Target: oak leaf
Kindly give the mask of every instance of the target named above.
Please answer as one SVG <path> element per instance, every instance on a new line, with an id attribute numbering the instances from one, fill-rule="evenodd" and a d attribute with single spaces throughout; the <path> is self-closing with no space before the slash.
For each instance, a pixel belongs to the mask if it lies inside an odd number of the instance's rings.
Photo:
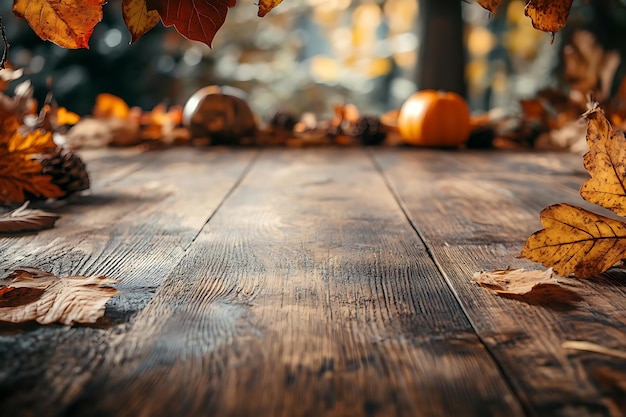
<path id="1" fill-rule="evenodd" d="M 544 228 L 530 236 L 522 249 L 521 256 L 530 260 L 541 263 L 545 266 L 552 267 L 556 273 L 563 276 L 571 274 L 577 277 L 582 278 L 593 276 L 605 271 L 626 256 L 626 223 L 597 214 L 578 207 L 567 204 L 557 204 L 545 208 L 540 214 L 540 219 Z"/>
<path id="2" fill-rule="evenodd" d="M 586 137 L 589 150 L 583 157 L 583 164 L 592 177 L 581 186 L 580 193 L 585 200 L 611 210 L 620 216 L 626 216 L 626 139 L 623 132 L 612 128 L 600 107 L 596 104 L 582 116 L 588 120 Z"/>
<path id="3" fill-rule="evenodd" d="M 48 324 L 59 322 L 69 326 L 75 323 L 94 323 L 104 315 L 105 305 L 109 298 L 116 294 L 117 290 L 110 286 L 118 281 L 101 276 L 93 276 L 89 277 L 75 276 L 59 277 L 53 274 L 34 268 L 24 268 L 13 271 L 8 277 L 0 280 L 0 321 L 19 323 L 34 320 L 41 324 Z"/>
<path id="4" fill-rule="evenodd" d="M 20 207 L 0 216 L 0 233 L 14 233 L 28 231 L 35 231 L 52 228 L 60 216 L 57 214 L 47 212 L 42 210 L 27 209 L 29 202 L 27 201 Z"/>
<path id="5" fill-rule="evenodd" d="M 155 26 L 157 25 L 160 20 L 159 12 L 155 10 L 148 10 L 146 3 L 146 0 L 123 0 L 122 5 L 122 12 L 125 23 L 131 35 L 131 42 L 134 42 Z"/>
<path id="6" fill-rule="evenodd" d="M 227 15 L 228 9 L 235 6 L 237 0 L 147 0 L 147 11 L 155 10 L 159 13 L 162 23 L 166 26 L 174 26 L 179 33 L 189 39 L 203 42 L 210 47 L 215 35 L 224 23 Z"/>
<path id="7" fill-rule="evenodd" d="M 90 0 L 70 1 L 48 0 L 14 0 L 13 11 L 17 16 L 25 18 L 31 27 L 42 40 L 49 40 L 62 47 L 69 48 L 88 48 L 88 42 L 96 24 L 102 20 L 103 14 L 102 7 L 107 0 Z"/>

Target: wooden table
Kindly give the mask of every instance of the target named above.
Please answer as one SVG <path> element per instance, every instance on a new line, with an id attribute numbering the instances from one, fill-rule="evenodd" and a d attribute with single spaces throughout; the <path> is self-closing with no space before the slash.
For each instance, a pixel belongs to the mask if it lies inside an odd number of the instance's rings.
<path id="1" fill-rule="evenodd" d="M 1 267 L 4 274 L 21 266 L 33 266 L 61 275 L 105 275 L 119 280 L 120 293 L 108 302 L 105 316 L 95 325 L 0 325 L 0 415 L 5 416 L 285 416 L 622 416 L 626 414 L 626 359 L 562 347 L 566 340 L 583 340 L 626 352 L 626 272 L 613 271 L 588 280 L 573 281 L 571 303 L 529 302 L 499 296 L 470 281 L 474 271 L 511 267 L 542 268 L 517 257 L 526 238 L 540 227 L 538 214 L 546 205 L 561 202 L 585 205 L 577 192 L 586 175 L 579 155 L 496 151 L 444 151 L 394 148 L 290 149 L 173 149 L 163 151 L 103 150 L 82 152 L 93 180 L 90 195 L 75 196 L 54 209 L 63 216 L 52 230 L 0 239 Z"/>

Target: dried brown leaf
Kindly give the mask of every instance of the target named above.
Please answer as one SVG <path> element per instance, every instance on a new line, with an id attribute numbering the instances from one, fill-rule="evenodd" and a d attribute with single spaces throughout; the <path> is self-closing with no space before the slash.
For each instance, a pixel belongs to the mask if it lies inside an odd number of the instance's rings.
<path id="1" fill-rule="evenodd" d="M 566 24 L 573 0 L 530 0 L 525 7 L 524 12 L 527 16 L 531 18 L 533 27 L 542 31 L 555 33 L 562 29 Z"/>
<path id="2" fill-rule="evenodd" d="M 29 202 L 26 202 L 20 207 L 5 214 L 0 216 L 0 233 L 13 233 L 27 231 L 34 231 L 46 229 L 54 227 L 55 222 L 60 216 L 56 214 L 47 212 L 41 210 L 27 209 Z"/>
<path id="3" fill-rule="evenodd" d="M 58 277 L 53 274 L 34 268 L 23 268 L 14 271 L 7 277 L 0 281 L 0 321 L 19 323 L 34 320 L 41 324 L 47 324 L 58 322 L 68 325 L 76 323 L 93 323 L 103 316 L 106 302 L 118 291 L 110 286 L 118 281 L 101 276 L 94 276 L 88 277 L 78 276 Z"/>
<path id="4" fill-rule="evenodd" d="M 478 272 L 472 277 L 472 281 L 501 295 L 525 295 L 546 286 L 553 286 L 560 287 L 557 278 L 552 269 L 542 270 L 508 269 L 498 270 Z"/>

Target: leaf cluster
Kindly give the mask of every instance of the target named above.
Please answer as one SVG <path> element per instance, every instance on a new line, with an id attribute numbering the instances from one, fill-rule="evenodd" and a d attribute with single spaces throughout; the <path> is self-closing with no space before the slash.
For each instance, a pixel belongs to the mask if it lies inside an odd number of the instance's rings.
<path id="1" fill-rule="evenodd" d="M 557 204 L 545 208 L 540 214 L 540 219 L 544 228 L 530 236 L 521 252 L 520 256 L 553 268 L 560 275 L 571 275 L 581 278 L 593 276 L 605 271 L 626 257 L 626 220 L 607 217 L 570 204 Z M 582 116 L 587 120 L 586 140 L 590 150 L 583 157 L 584 166 L 591 176 L 581 187 L 580 194 L 586 201 L 596 204 L 611 211 L 621 218 L 626 217 L 626 139 L 622 131 L 614 130 L 601 108 L 596 104 Z"/>
<path id="2" fill-rule="evenodd" d="M 228 10 L 236 5 L 236 0 L 122 0 L 123 18 L 134 42 L 155 26 L 161 21 L 166 26 L 174 26 L 178 32 L 189 39 L 200 41 L 210 46 L 215 35 L 225 21 Z M 95 27 L 102 19 L 105 0 L 14 0 L 13 9 L 15 15 L 24 18 L 39 37 L 66 48 L 88 48 L 88 43 Z M 281 0 L 261 0 L 258 5 L 258 15 L 262 17 L 283 1 Z"/>
<path id="3" fill-rule="evenodd" d="M 41 199 L 58 198 L 79 190 L 60 186 L 52 176 L 44 172 L 50 168 L 57 168 L 43 165 L 47 157 L 61 154 L 61 149 L 53 139 L 53 131 L 61 124 L 76 123 L 78 116 L 51 103 L 46 103 L 37 116 L 35 113 L 37 105 L 32 96 L 33 91 L 28 81 L 21 83 L 15 90 L 15 95 L 9 96 L 1 91 L 6 85 L 6 81 L 21 74 L 21 71 L 2 70 L 2 78 L 5 83 L 0 86 L 0 205 L 21 204 L 30 199 L 37 198 Z M 66 174 L 62 169 L 57 173 L 62 176 Z"/>

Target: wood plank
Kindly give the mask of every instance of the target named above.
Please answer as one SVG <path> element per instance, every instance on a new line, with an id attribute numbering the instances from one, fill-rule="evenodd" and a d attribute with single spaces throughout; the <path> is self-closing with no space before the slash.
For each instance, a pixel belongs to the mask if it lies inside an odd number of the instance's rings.
<path id="1" fill-rule="evenodd" d="M 159 289 L 146 308 L 135 317 L 129 330 L 116 336 L 79 400 L 66 410 L 64 415 L 121 416 L 330 416 L 519 416 L 523 413 L 491 357 L 479 341 L 453 295 L 363 149 L 317 150 L 265 150 L 252 170 L 197 237 L 184 258 Z"/>
<path id="2" fill-rule="evenodd" d="M 542 268 L 537 265 L 517 257 L 526 238 L 540 227 L 538 216 L 540 210 L 550 204 L 564 202 L 591 207 L 578 196 L 577 188 L 587 177 L 582 168 L 580 155 L 487 152 L 443 152 L 423 150 L 395 151 L 372 153 L 411 221 L 422 236 L 454 290 L 478 333 L 496 359 L 531 415 L 546 416 L 626 416 L 623 382 L 626 378 L 626 361 L 591 353 L 576 352 L 561 347 L 566 340 L 584 340 L 620 350 L 626 350 L 626 332 L 625 277 L 623 272 L 615 272 L 588 280 L 563 279 L 569 290 L 561 300 L 549 299 L 526 303 L 516 299 L 499 297 L 469 281 L 475 271 L 508 267 Z"/>
<path id="3" fill-rule="evenodd" d="M 55 415 L 77 395 L 95 368 L 99 366 L 102 355 L 114 334 L 123 331 L 130 319 L 146 305 L 163 279 L 172 271 L 204 225 L 244 174 L 255 158 L 256 152 L 215 150 L 172 149 L 165 152 L 138 153 L 131 150 L 102 152 L 91 152 L 85 159 L 94 184 L 89 195 L 73 197 L 69 203 L 55 207 L 62 216 L 55 228 L 35 234 L 0 238 L 0 268 L 5 271 L 22 266 L 34 266 L 62 275 L 105 275 L 121 281 L 117 286 L 122 292 L 108 303 L 105 319 L 96 326 L 80 326 L 70 329 L 59 326 L 22 326 L 0 325 L 0 410 L 7 415 Z"/>

